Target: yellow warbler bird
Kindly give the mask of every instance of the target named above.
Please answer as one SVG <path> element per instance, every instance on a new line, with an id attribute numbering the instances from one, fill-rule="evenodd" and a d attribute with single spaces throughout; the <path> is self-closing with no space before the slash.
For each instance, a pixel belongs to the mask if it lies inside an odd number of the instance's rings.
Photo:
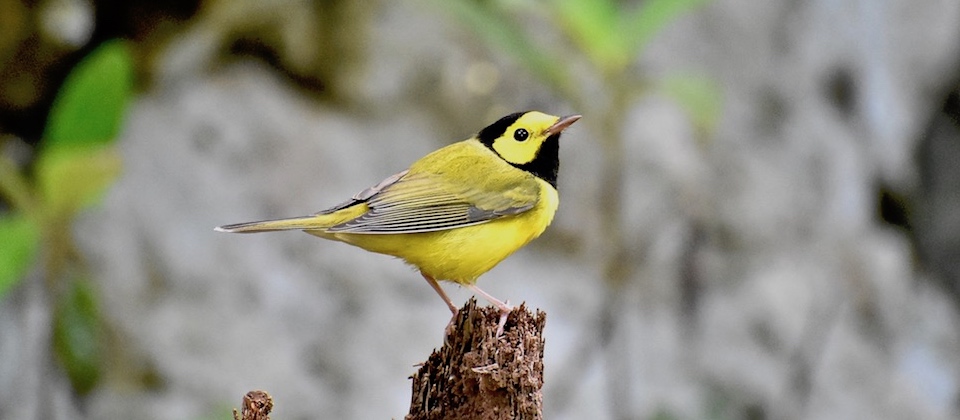
<path id="1" fill-rule="evenodd" d="M 541 234 L 552 221 L 559 202 L 556 186 L 559 163 L 558 152 L 561 132 L 579 119 L 580 115 L 558 117 L 534 111 L 509 114 L 481 130 L 474 137 L 439 149 L 421 158 L 404 171 L 389 177 L 340 204 L 308 216 L 234 224 L 218 227 L 216 231 L 242 233 L 287 230 L 300 230 L 318 237 L 347 243 L 369 251 L 398 257 L 418 268 L 430 286 L 441 296 L 455 317 L 458 309 L 436 281 L 443 280 L 458 283 L 483 296 L 501 311 L 500 332 L 511 307 L 475 286 L 478 277 Z"/>

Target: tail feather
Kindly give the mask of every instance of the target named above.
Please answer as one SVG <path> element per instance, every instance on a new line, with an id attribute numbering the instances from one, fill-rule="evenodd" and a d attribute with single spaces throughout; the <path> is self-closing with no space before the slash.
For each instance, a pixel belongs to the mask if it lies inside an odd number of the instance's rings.
<path id="1" fill-rule="evenodd" d="M 251 233 L 290 230 L 297 230 L 320 229 L 329 227 L 322 219 L 316 215 L 270 220 L 257 221 L 233 224 L 216 227 L 215 230 L 220 232 L 237 233 Z"/>

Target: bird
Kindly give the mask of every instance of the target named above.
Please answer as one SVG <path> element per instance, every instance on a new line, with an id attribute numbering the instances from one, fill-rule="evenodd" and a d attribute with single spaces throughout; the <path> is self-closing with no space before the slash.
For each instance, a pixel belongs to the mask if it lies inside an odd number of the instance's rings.
<path id="1" fill-rule="evenodd" d="M 559 138 L 564 130 L 580 119 L 581 115 L 559 117 L 536 111 L 510 113 L 487 126 L 468 139 L 437 149 L 416 161 L 405 170 L 390 176 L 341 203 L 311 215 L 232 224 L 216 227 L 216 232 L 249 233 L 291 230 L 300 230 L 320 238 L 346 243 L 368 251 L 397 257 L 416 268 L 453 314 L 448 329 L 452 328 L 459 310 L 437 281 L 453 282 L 471 290 L 499 309 L 500 317 L 497 334 L 501 334 L 511 306 L 476 287 L 477 279 L 520 248 L 541 235 L 552 221 L 559 204 L 557 181 L 559 165 Z"/>

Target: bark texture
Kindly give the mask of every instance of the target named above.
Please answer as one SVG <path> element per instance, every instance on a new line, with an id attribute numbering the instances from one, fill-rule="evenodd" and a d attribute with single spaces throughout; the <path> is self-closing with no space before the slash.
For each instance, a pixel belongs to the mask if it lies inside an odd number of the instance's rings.
<path id="1" fill-rule="evenodd" d="M 546 317 L 544 312 L 538 310 L 535 316 L 522 304 L 509 314 L 501 337 L 495 336 L 500 313 L 494 307 L 479 307 L 472 298 L 460 311 L 455 321 L 454 329 L 440 349 L 433 352 L 428 359 L 412 377 L 412 402 L 406 420 L 446 419 L 542 419 L 543 358 L 544 340 L 542 335 Z"/>
<path id="2" fill-rule="evenodd" d="M 245 394 L 242 400 L 242 408 L 239 414 L 235 408 L 233 414 L 234 420 L 270 420 L 269 415 L 273 408 L 273 402 L 272 398 L 267 392 L 260 390 L 254 390 Z"/>

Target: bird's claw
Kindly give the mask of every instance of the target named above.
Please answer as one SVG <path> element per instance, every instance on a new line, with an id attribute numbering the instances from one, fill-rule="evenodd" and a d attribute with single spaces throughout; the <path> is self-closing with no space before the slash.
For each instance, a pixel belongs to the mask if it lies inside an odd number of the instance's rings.
<path id="1" fill-rule="evenodd" d="M 499 338 L 503 333 L 505 324 L 509 315 L 513 308 L 509 305 L 509 301 L 504 302 L 504 306 L 499 308 L 500 310 L 500 318 L 498 323 L 495 337 Z"/>

